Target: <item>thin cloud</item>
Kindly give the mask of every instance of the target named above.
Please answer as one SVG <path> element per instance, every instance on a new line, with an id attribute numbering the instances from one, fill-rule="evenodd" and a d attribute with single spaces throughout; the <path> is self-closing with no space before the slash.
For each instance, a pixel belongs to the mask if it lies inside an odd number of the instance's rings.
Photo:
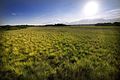
<path id="1" fill-rule="evenodd" d="M 14 13 L 11 13 L 11 15 L 16 16 L 18 14 Z"/>
<path id="2" fill-rule="evenodd" d="M 106 12 L 98 16 L 101 18 L 108 19 L 120 18 L 120 9 L 114 9 L 112 10 L 106 11 Z"/>

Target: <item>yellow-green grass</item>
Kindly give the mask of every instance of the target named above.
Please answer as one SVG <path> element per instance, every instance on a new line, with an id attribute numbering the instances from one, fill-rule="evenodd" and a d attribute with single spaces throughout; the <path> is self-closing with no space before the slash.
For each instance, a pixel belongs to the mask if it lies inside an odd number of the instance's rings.
<path id="1" fill-rule="evenodd" d="M 25 29 L 15 30 L 9 30 L 3 31 L 3 29 L 0 33 L 0 66 L 0 79 L 3 80 L 115 80 L 119 78 L 120 60 L 120 28 L 118 27 L 109 27 L 111 26 L 101 27 L 93 26 L 87 27 L 89 26 L 79 27 L 72 26 L 70 27 L 30 27 Z"/>

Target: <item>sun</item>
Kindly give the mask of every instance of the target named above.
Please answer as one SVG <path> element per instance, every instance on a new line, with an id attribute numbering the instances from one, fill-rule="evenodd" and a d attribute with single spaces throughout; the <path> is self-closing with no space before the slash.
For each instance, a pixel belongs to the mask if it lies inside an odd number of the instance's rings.
<path id="1" fill-rule="evenodd" d="M 84 9 L 84 15 L 87 16 L 94 16 L 97 12 L 98 14 L 99 8 L 99 6 L 97 2 L 95 1 L 91 1 L 89 2 L 85 5 L 83 11 Z"/>

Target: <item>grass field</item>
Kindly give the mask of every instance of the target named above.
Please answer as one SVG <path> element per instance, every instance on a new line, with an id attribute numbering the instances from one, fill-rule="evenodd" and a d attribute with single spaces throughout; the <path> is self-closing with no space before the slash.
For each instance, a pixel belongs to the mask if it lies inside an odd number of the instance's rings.
<path id="1" fill-rule="evenodd" d="M 120 69 L 120 28 L 118 27 L 108 27 L 110 26 L 97 27 L 93 26 L 89 27 L 85 26 L 87 27 L 30 27 L 25 29 L 15 30 L 1 30 L 0 35 L 0 65 L 0 80 L 115 80 L 119 79 Z"/>

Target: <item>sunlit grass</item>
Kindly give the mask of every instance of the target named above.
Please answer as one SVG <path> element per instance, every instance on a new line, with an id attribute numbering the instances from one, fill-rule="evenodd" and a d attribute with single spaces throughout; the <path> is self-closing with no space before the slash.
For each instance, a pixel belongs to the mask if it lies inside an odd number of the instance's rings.
<path id="1" fill-rule="evenodd" d="M 11 80 L 15 79 L 28 80 L 113 80 L 117 79 L 117 77 L 119 73 L 119 59 L 120 47 L 119 45 L 120 41 L 119 37 L 120 35 L 120 31 L 118 27 L 117 28 L 117 29 L 113 27 L 95 27 L 95 26 L 88 28 L 88 26 L 84 27 L 75 27 L 71 26 L 73 27 L 58 27 L 60 28 L 54 27 L 33 27 L 24 29 L 16 30 L 10 30 L 2 32 L 0 32 L 1 36 L 0 43 L 1 48 L 0 52 L 1 60 L 0 58 L 1 63 L 0 76 L 1 80 Z"/>

